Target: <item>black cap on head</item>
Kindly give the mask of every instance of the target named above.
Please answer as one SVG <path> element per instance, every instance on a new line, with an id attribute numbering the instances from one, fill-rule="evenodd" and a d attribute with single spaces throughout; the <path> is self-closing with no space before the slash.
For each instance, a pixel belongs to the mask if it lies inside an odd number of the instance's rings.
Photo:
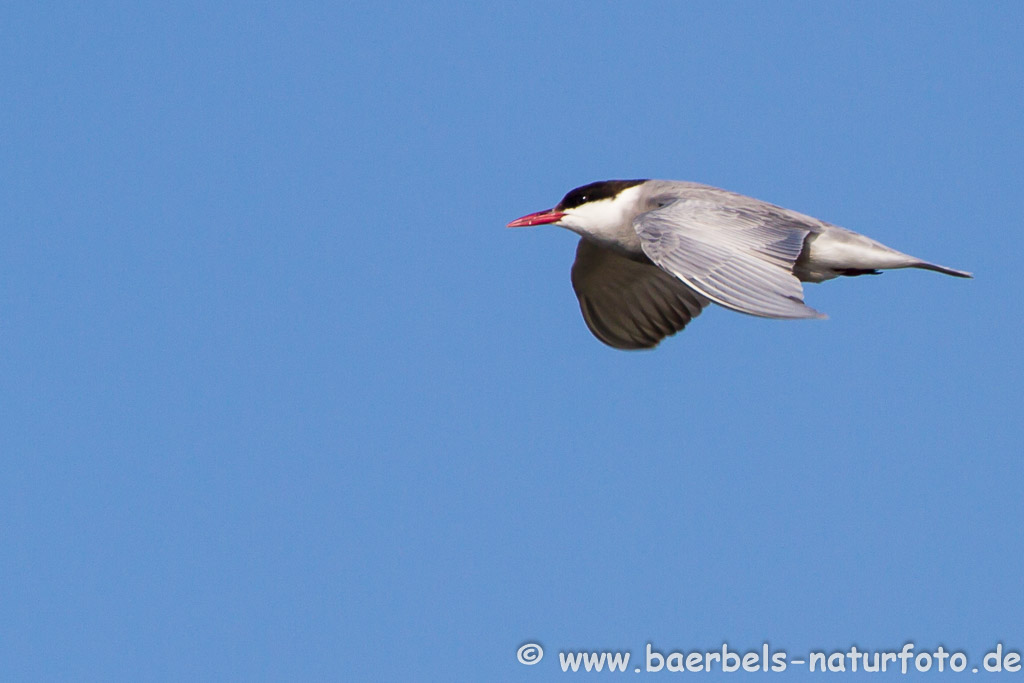
<path id="1" fill-rule="evenodd" d="M 567 193 L 554 210 L 559 211 L 574 208 L 588 202 L 613 198 L 623 190 L 637 185 L 647 181 L 645 179 L 638 179 L 634 180 L 611 180 L 594 182 L 574 189 Z"/>

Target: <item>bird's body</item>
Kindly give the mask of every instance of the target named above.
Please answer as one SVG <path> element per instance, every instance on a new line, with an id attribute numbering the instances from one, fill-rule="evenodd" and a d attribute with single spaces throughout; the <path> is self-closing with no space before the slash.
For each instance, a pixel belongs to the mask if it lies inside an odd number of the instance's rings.
<path id="1" fill-rule="evenodd" d="M 883 269 L 922 268 L 964 278 L 971 274 L 926 262 L 890 248 L 858 233 L 746 196 L 697 183 L 656 180 L 617 180 L 592 183 L 572 190 L 551 210 L 530 214 L 510 223 L 509 228 L 553 223 L 581 235 L 571 278 L 587 325 L 600 340 L 619 349 L 651 348 L 667 336 L 680 330 L 707 305 L 712 302 L 743 313 L 772 318 L 819 318 L 824 316 L 803 304 L 802 282 L 820 282 L 844 275 L 873 274 Z"/>

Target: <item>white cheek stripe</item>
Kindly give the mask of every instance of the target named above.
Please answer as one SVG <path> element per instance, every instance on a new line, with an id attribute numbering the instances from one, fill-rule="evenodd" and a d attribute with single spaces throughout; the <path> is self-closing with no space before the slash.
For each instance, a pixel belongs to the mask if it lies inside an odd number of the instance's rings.
<path id="1" fill-rule="evenodd" d="M 585 204 L 566 211 L 566 215 L 559 224 L 577 233 L 611 245 L 615 245 L 631 251 L 639 251 L 639 240 L 632 226 L 632 219 L 640 190 L 639 186 L 624 189 L 613 199 L 606 199 Z"/>

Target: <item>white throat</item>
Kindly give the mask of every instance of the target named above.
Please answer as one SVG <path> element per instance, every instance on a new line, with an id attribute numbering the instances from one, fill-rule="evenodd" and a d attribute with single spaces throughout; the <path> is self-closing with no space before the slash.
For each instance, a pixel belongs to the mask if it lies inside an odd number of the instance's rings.
<path id="1" fill-rule="evenodd" d="M 565 215 L 557 224 L 579 234 L 609 246 L 629 252 L 641 252 L 640 242 L 631 222 L 638 213 L 639 196 L 641 185 L 625 189 L 614 198 L 590 202 L 565 211 Z"/>

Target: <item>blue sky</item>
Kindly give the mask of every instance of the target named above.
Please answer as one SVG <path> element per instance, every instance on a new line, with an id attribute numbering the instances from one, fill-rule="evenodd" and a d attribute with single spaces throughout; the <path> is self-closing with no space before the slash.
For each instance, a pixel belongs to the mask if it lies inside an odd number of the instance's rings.
<path id="1" fill-rule="evenodd" d="M 947 647 L 979 659 L 998 643 L 1024 649 L 1020 252 L 1024 177 L 1024 13 L 1018 3 L 524 3 L 8 3 L 0 11 L 0 209 L 0 670 L 5 680 L 561 680 L 558 650 L 710 650 L 837 650 Z M 570 188 L 593 180 L 638 177 L 688 179 L 725 187 L 837 223 L 929 260 L 976 272 L 973 281 L 907 271 L 807 286 L 807 299 L 828 321 L 773 322 L 713 309 L 653 352 L 623 353 L 601 346 L 584 327 L 568 279 L 577 239 L 555 228 L 505 230 L 508 220 L 552 205 Z M 540 642 L 548 655 L 531 668 L 516 662 L 517 647 Z"/>

